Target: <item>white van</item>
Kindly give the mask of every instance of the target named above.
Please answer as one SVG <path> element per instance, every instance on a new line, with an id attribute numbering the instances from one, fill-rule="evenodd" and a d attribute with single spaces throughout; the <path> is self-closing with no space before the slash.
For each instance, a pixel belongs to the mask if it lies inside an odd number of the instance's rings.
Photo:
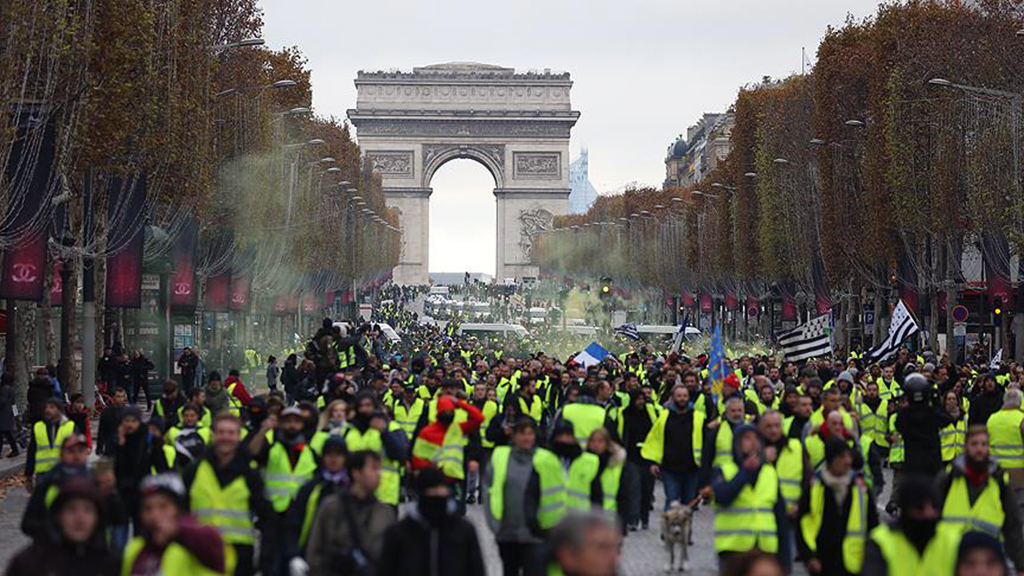
<path id="1" fill-rule="evenodd" d="M 458 333 L 463 334 L 469 334 L 486 335 L 499 333 L 504 334 L 512 333 L 520 337 L 524 337 L 528 335 L 528 331 L 522 326 L 518 324 L 488 323 L 467 323 L 459 325 Z"/>

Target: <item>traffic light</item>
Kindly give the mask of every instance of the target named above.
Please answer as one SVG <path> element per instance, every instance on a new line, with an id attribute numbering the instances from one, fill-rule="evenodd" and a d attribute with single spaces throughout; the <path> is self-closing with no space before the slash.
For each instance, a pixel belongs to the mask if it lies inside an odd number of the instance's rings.
<path id="1" fill-rule="evenodd" d="M 611 285 L 612 279 L 609 277 L 601 277 L 600 282 L 599 297 L 604 298 L 611 296 Z"/>
<path id="2" fill-rule="evenodd" d="M 1003 303 L 1001 297 L 996 297 L 993 302 L 993 314 L 997 319 L 1001 317 L 1003 310 Z"/>

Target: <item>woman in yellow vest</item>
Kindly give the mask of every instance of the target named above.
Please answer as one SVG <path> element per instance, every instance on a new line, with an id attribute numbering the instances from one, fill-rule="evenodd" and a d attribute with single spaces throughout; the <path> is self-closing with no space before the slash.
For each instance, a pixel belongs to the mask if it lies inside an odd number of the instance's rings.
<path id="1" fill-rule="evenodd" d="M 609 512 L 615 512 L 619 509 L 617 504 L 621 480 L 626 458 L 625 450 L 613 441 L 611 435 L 606 428 L 602 427 L 593 431 L 588 439 L 587 446 L 587 452 L 597 455 L 599 462 L 597 474 L 601 491 L 601 503 L 600 508 Z"/>
<path id="2" fill-rule="evenodd" d="M 950 390 L 943 395 L 943 407 L 952 419 L 951 423 L 940 431 L 941 456 L 944 465 L 948 466 L 956 456 L 962 453 L 965 439 L 967 417 L 959 397 L 955 391 Z"/>
<path id="3" fill-rule="evenodd" d="M 235 562 L 232 548 L 226 546 L 217 529 L 197 523 L 188 514 L 185 486 L 180 477 L 175 474 L 161 474 L 145 477 L 140 486 L 141 498 L 139 516 L 141 523 L 141 535 L 130 541 L 124 551 L 121 574 L 127 576 L 138 573 L 150 573 L 144 569 L 136 566 L 137 562 L 151 563 L 154 555 L 159 555 L 160 574 L 167 576 L 216 576 L 233 574 Z"/>

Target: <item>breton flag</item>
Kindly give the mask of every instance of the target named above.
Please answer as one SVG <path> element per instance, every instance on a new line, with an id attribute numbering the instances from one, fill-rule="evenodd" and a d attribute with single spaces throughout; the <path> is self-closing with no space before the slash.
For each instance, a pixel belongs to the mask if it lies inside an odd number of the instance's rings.
<path id="1" fill-rule="evenodd" d="M 909 310 L 901 299 L 893 313 L 886 340 L 877 347 L 870 351 L 869 358 L 871 363 L 884 361 L 897 352 L 903 342 L 919 330 L 918 325 Z"/>
<path id="2" fill-rule="evenodd" d="M 832 353 L 830 314 L 825 314 L 809 321 L 779 336 L 779 342 L 783 349 L 785 361 L 796 362 L 820 356 L 828 355 Z"/>
<path id="3" fill-rule="evenodd" d="M 617 334 L 633 340 L 641 340 L 640 335 L 636 323 L 631 322 L 622 325 L 615 328 L 614 331 Z"/>
<path id="4" fill-rule="evenodd" d="M 1002 356 L 1003 350 L 1001 347 L 996 354 L 991 360 L 989 368 L 994 371 L 999 370 L 1001 366 L 1002 362 Z"/>
<path id="5" fill-rule="evenodd" d="M 596 342 L 592 342 L 587 348 L 575 356 L 575 361 L 582 363 L 586 368 L 600 363 L 604 358 L 608 356 L 608 352 L 601 345 Z"/>

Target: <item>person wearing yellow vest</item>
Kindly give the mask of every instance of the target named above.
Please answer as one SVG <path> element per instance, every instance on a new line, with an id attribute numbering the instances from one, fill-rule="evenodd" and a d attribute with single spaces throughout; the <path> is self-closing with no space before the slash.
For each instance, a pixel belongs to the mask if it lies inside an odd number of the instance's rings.
<path id="1" fill-rule="evenodd" d="M 755 550 L 770 554 L 779 552 L 777 518 L 784 513 L 784 502 L 780 494 L 778 477 L 775 468 L 765 462 L 762 444 L 756 429 L 748 425 L 740 425 L 733 431 L 733 444 L 732 459 L 718 467 L 710 491 L 713 495 L 715 506 L 714 530 L 715 550 L 719 557 L 720 565 L 727 563 L 731 556 Z"/>
<path id="2" fill-rule="evenodd" d="M 103 513 L 103 499 L 93 479 L 83 475 L 71 478 L 58 489 L 54 488 L 55 493 L 49 513 L 44 510 L 39 520 L 45 529 L 33 535 L 33 542 L 16 553 L 7 565 L 4 572 L 7 576 L 67 575 L 88 574 L 98 576 L 114 576 L 119 573 L 119 557 L 111 548 L 106 537 L 108 524 Z"/>
<path id="3" fill-rule="evenodd" d="M 32 481 L 38 476 L 44 474 L 56 466 L 60 458 L 60 451 L 63 441 L 74 433 L 74 423 L 65 417 L 61 405 L 61 400 L 53 396 L 45 400 L 43 411 L 43 418 L 35 423 L 32 428 L 28 446 L 25 467 L 26 485 L 31 489 Z"/>
<path id="4" fill-rule="evenodd" d="M 732 460 L 733 446 L 733 433 L 736 428 L 744 424 L 745 416 L 745 401 L 741 395 L 734 395 L 725 401 L 722 417 L 719 422 L 712 422 L 707 426 L 715 432 L 713 466 L 720 467 Z"/>
<path id="5" fill-rule="evenodd" d="M 705 412 L 694 410 L 690 400 L 689 390 L 681 383 L 671 389 L 671 399 L 652 425 L 640 448 L 641 457 L 649 463 L 651 476 L 661 476 L 665 498 L 665 510 L 669 509 L 672 502 L 679 502 L 685 505 L 695 499 L 701 483 L 701 473 L 713 456 L 709 451 L 704 449 L 705 421 Z"/>
<path id="6" fill-rule="evenodd" d="M 824 575 L 855 576 L 859 574 L 864 561 L 864 552 L 868 533 L 878 524 L 878 516 L 873 497 L 865 482 L 854 469 L 855 450 L 839 439 L 829 439 L 826 445 L 825 464 L 815 475 L 812 483 L 801 499 L 799 527 L 797 540 L 799 556 L 812 576 Z"/>
<path id="7" fill-rule="evenodd" d="M 518 381 L 518 388 L 505 398 L 505 403 L 517 403 L 520 413 L 528 416 L 534 419 L 539 425 L 543 416 L 543 403 L 539 394 L 537 394 L 536 383 L 532 375 L 523 372 Z"/>
<path id="8" fill-rule="evenodd" d="M 419 428 L 426 425 L 427 401 L 417 396 L 417 389 L 415 385 L 407 384 L 402 389 L 402 394 L 392 403 L 392 411 L 395 421 L 405 434 L 408 442 L 413 440 Z"/>
<path id="9" fill-rule="evenodd" d="M 882 524 L 871 530 L 865 549 L 861 574 L 868 575 L 895 576 L 908 575 L 953 576 L 960 538 L 958 533 L 947 526 L 940 525 L 940 511 L 931 478 L 908 476 L 904 481 L 898 499 L 899 519 L 890 524 Z"/>
<path id="10" fill-rule="evenodd" d="M 375 452 L 381 460 L 381 476 L 376 489 L 376 498 L 382 503 L 396 507 L 399 502 L 401 487 L 400 466 L 408 452 L 408 443 L 404 433 L 397 423 L 389 420 L 377 402 L 376 398 L 371 392 L 363 391 L 358 394 L 355 402 L 356 412 L 343 437 L 350 453 L 365 450 Z"/>
<path id="11" fill-rule="evenodd" d="M 256 566 L 254 556 L 257 530 L 261 537 L 259 566 L 268 574 L 272 567 L 274 545 L 279 539 L 278 515 L 265 495 L 264 481 L 246 453 L 241 448 L 242 421 L 232 414 L 224 413 L 215 418 L 211 447 L 195 464 L 187 468 L 183 475 L 190 511 L 200 523 L 217 529 L 225 543 L 231 547 L 235 560 L 234 576 L 247 576 L 255 573 Z"/>
<path id="12" fill-rule="evenodd" d="M 495 444 L 486 438 L 486 431 L 491 421 L 500 409 L 497 402 L 487 397 L 488 390 L 485 382 L 478 382 L 474 385 L 473 395 L 469 402 L 482 412 L 483 419 L 478 433 L 470 435 L 467 439 L 467 444 L 465 452 L 467 473 L 467 504 L 475 504 L 482 489 L 481 482 L 482 472 L 485 468 Z"/>
<path id="13" fill-rule="evenodd" d="M 564 399 L 565 403 L 560 413 L 555 415 L 554 421 L 564 420 L 572 424 L 574 431 L 577 435 L 576 439 L 580 446 L 584 446 L 591 432 L 601 427 L 615 426 L 609 421 L 606 409 L 599 404 L 591 394 L 589 389 L 582 389 L 573 385 Z"/>
<path id="14" fill-rule="evenodd" d="M 249 436 L 249 452 L 253 454 L 263 473 L 265 485 L 265 492 L 277 514 L 282 517 L 289 507 L 300 487 L 313 476 L 318 466 L 316 456 L 304 433 L 305 421 L 301 410 L 295 406 L 284 408 L 278 417 L 269 416 L 260 428 Z"/>
<path id="15" fill-rule="evenodd" d="M 164 436 L 163 440 L 166 445 L 173 447 L 178 456 L 178 460 L 182 466 L 188 465 L 202 456 L 211 438 L 211 428 L 199 426 L 199 407 L 188 403 L 183 410 L 180 424 L 169 428 Z"/>
<path id="16" fill-rule="evenodd" d="M 141 535 L 130 541 L 124 551 L 121 576 L 159 573 L 168 576 L 212 576 L 233 574 L 236 562 L 233 548 L 227 546 L 216 528 L 201 524 L 188 514 L 188 495 L 182 480 L 178 475 L 169 473 L 145 477 L 140 486 L 141 500 L 140 505 Z M 147 569 L 154 563 L 160 567 L 158 572 Z"/>
<path id="17" fill-rule="evenodd" d="M 587 443 L 587 452 L 598 456 L 599 466 L 597 472 L 597 482 L 601 497 L 600 503 L 594 503 L 594 507 L 602 509 L 610 513 L 615 513 L 619 518 L 623 518 L 623 511 L 619 505 L 620 489 L 626 457 L 625 450 L 613 441 L 611 434 L 606 428 L 598 428 L 591 433 Z"/>
<path id="18" fill-rule="evenodd" d="M 511 424 L 510 444 L 496 447 L 489 466 L 485 469 L 483 498 L 488 525 L 494 534 L 505 574 L 514 576 L 540 574 L 542 538 L 560 523 L 566 514 L 566 489 L 567 477 L 558 457 L 552 452 L 536 446 L 536 423 L 530 418 L 521 416 Z"/>
<path id="19" fill-rule="evenodd" d="M 153 415 L 162 417 L 167 427 L 172 426 L 177 423 L 179 419 L 178 412 L 184 405 L 187 401 L 180 389 L 178 384 L 175 380 L 169 379 L 164 381 L 162 396 L 154 402 L 153 411 Z"/>
<path id="20" fill-rule="evenodd" d="M 822 403 L 820 407 L 811 415 L 810 422 L 811 429 L 819 428 L 824 422 L 827 415 L 834 411 L 837 411 L 842 414 L 844 427 L 852 433 L 856 431 L 854 419 L 851 416 L 841 405 L 841 400 L 842 396 L 838 388 L 830 388 L 822 393 L 821 399 Z"/>
<path id="21" fill-rule="evenodd" d="M 466 496 L 463 484 L 465 477 L 464 464 L 466 437 L 472 434 L 477 434 L 484 417 L 480 410 L 468 402 L 444 396 L 437 401 L 437 419 L 419 432 L 413 445 L 411 467 L 414 472 L 429 467 L 440 469 L 451 484 L 456 494 L 460 515 L 464 509 Z M 461 414 L 456 414 L 457 407 Z"/>
<path id="22" fill-rule="evenodd" d="M 600 481 L 600 459 L 594 454 L 586 451 L 576 442 L 571 423 L 563 420 L 555 423 L 551 433 L 550 450 L 557 456 L 562 467 L 566 474 L 566 511 L 581 511 L 602 507 L 603 499 Z"/>
<path id="23" fill-rule="evenodd" d="M 943 408 L 949 415 L 952 421 L 940 431 L 940 446 L 942 461 L 945 467 L 957 456 L 963 452 L 966 433 L 967 421 L 959 395 L 953 390 L 949 390 L 943 396 Z"/>
<path id="24" fill-rule="evenodd" d="M 345 466 L 348 450 L 344 439 L 338 435 L 332 435 L 325 440 L 319 451 L 322 459 L 322 466 L 314 478 L 306 483 L 299 491 L 286 516 L 283 528 L 284 536 L 284 556 L 293 572 L 297 573 L 296 567 L 309 569 L 304 557 L 312 525 L 322 503 L 329 497 L 346 489 L 349 483 L 349 479 Z"/>
<path id="25" fill-rule="evenodd" d="M 780 562 L 788 574 L 792 565 L 793 527 L 798 517 L 798 505 L 805 490 L 810 469 L 805 452 L 799 440 L 783 436 L 781 413 L 775 410 L 768 410 L 760 416 L 757 422 L 757 428 L 765 444 L 765 461 L 773 466 L 779 479 L 780 493 L 785 505 L 785 515 L 778 517 L 779 550 L 778 554 Z"/>
<path id="26" fill-rule="evenodd" d="M 861 402 L 856 406 L 861 437 L 868 437 L 884 456 L 889 447 L 888 437 L 889 401 L 880 397 L 878 383 L 870 380 L 866 383 Z"/>
<path id="27" fill-rule="evenodd" d="M 81 434 L 73 434 L 64 439 L 60 451 L 60 461 L 48 472 L 39 476 L 38 480 L 33 485 L 27 482 L 31 479 L 26 479 L 26 486 L 31 488 L 31 495 L 22 517 L 21 526 L 22 532 L 31 538 L 46 537 L 48 512 L 64 484 L 75 478 L 88 476 L 90 471 L 87 465 L 89 450 L 86 437 Z"/>
<path id="28" fill-rule="evenodd" d="M 212 423 L 214 414 L 210 409 L 206 407 L 206 392 L 204 388 L 194 388 L 188 400 L 177 409 L 174 423 L 181 422 L 183 416 L 184 406 L 190 403 L 199 408 L 200 412 L 199 419 L 199 425 L 203 427 L 212 427 Z"/>
<path id="29" fill-rule="evenodd" d="M 229 403 L 231 411 L 237 415 L 241 413 L 242 408 L 250 402 L 252 398 L 241 379 L 240 374 L 238 370 L 233 369 L 229 371 L 229 375 L 224 382 L 224 386 L 229 398 Z"/>
<path id="30" fill-rule="evenodd" d="M 1020 513 L 1004 470 L 991 458 L 988 431 L 982 426 L 972 426 L 967 432 L 964 453 L 955 458 L 947 472 L 942 475 L 937 483 L 938 506 L 942 513 L 942 523 L 951 526 L 962 534 L 971 531 L 983 532 L 992 537 L 1002 540 L 1007 554 L 1016 566 L 1024 568 L 1024 535 L 1022 531 Z"/>

